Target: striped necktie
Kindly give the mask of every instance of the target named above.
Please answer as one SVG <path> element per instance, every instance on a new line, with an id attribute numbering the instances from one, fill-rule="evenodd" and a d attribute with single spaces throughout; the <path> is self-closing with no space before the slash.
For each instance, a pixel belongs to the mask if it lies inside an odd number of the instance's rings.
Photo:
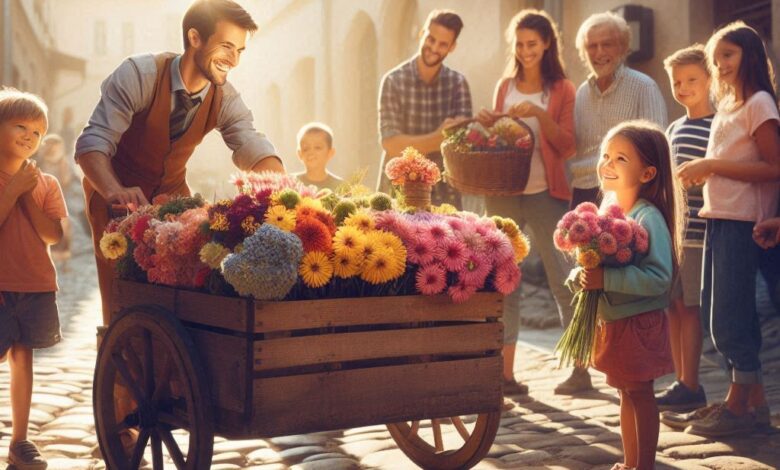
<path id="1" fill-rule="evenodd" d="M 170 132 L 169 136 L 171 141 L 174 141 L 180 138 L 186 130 L 186 118 L 192 108 L 198 105 L 201 101 L 200 97 L 192 98 L 187 94 L 185 90 L 176 90 L 176 104 L 170 116 L 169 125 Z"/>

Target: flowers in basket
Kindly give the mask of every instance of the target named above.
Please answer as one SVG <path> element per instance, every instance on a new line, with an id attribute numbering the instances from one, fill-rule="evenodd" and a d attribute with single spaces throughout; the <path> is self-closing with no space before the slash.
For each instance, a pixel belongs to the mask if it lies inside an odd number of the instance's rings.
<path id="1" fill-rule="evenodd" d="M 432 185 L 438 183 L 441 179 L 441 173 L 436 163 L 425 157 L 413 147 L 408 147 L 403 151 L 401 156 L 390 160 L 386 165 L 385 170 L 386 174 L 393 184 L 402 186 L 411 182 L 417 182 Z"/>
<path id="2" fill-rule="evenodd" d="M 201 198 L 174 198 L 164 203 L 145 206 L 125 217 L 111 222 L 101 241 L 101 250 L 106 257 L 119 260 L 117 267 L 120 277 L 180 287 L 199 289 L 222 295 L 241 295 L 263 300 L 287 300 L 386 295 L 447 294 L 456 302 L 463 302 L 480 289 L 510 293 L 520 282 L 519 264 L 528 252 L 527 239 L 510 219 L 480 217 L 469 213 L 459 213 L 447 206 L 433 208 L 433 212 L 402 213 L 394 209 L 395 201 L 381 193 L 370 195 L 347 192 L 341 196 L 327 192 L 319 194 L 284 175 L 241 175 L 234 178 L 239 195 L 207 205 Z"/>
<path id="3" fill-rule="evenodd" d="M 514 119 L 508 116 L 502 116 L 493 125 L 487 128 L 477 121 L 470 122 L 468 125 L 456 127 L 445 130 L 445 139 L 442 145 L 461 152 L 502 152 L 514 150 L 529 150 L 533 144 L 533 139 L 527 128 Z"/>
<path id="4" fill-rule="evenodd" d="M 591 269 L 601 266 L 624 266 L 630 264 L 637 255 L 647 253 L 649 246 L 648 232 L 637 222 L 625 216 L 618 205 L 610 205 L 600 212 L 595 204 L 585 202 L 579 205 L 573 211 L 567 212 L 558 223 L 554 236 L 554 243 L 559 250 L 575 259 L 578 266 L 585 269 Z M 575 309 L 573 318 L 555 348 L 560 354 L 561 365 L 586 365 L 590 363 L 594 342 L 596 328 L 598 300 L 603 290 L 580 290 L 575 294 L 574 301 Z M 579 270 L 575 270 L 566 283 L 576 282 L 575 277 L 579 274 Z"/>

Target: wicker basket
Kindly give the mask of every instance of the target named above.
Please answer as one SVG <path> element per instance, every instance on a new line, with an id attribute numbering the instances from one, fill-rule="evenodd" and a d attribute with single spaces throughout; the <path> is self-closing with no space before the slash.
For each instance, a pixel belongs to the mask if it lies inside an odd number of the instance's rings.
<path id="1" fill-rule="evenodd" d="M 534 136 L 532 131 L 523 121 L 518 121 L 526 130 L 531 138 L 532 145 L 527 149 L 519 149 L 503 152 L 489 152 L 483 151 L 461 152 L 444 143 L 441 148 L 445 171 L 444 177 L 446 182 L 459 191 L 465 193 L 490 196 L 511 195 L 522 194 L 528 181 L 534 145 Z M 461 125 L 466 125 L 469 121 Z"/>
<path id="2" fill-rule="evenodd" d="M 404 196 L 404 202 L 407 206 L 422 210 L 426 210 L 430 208 L 431 202 L 432 185 L 425 183 L 414 181 L 416 182 L 407 182 L 401 186 L 401 190 Z"/>

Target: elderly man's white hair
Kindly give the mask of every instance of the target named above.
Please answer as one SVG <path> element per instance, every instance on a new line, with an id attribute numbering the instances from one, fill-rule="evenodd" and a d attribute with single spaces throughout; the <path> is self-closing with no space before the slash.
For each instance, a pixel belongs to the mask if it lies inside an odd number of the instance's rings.
<path id="1" fill-rule="evenodd" d="M 625 19 L 611 12 L 607 12 L 591 14 L 581 25 L 577 33 L 575 41 L 575 45 L 581 59 L 586 65 L 588 62 L 588 57 L 586 49 L 587 36 L 590 30 L 599 27 L 608 27 L 612 29 L 623 48 L 623 60 L 628 53 L 631 39 L 631 31 Z"/>

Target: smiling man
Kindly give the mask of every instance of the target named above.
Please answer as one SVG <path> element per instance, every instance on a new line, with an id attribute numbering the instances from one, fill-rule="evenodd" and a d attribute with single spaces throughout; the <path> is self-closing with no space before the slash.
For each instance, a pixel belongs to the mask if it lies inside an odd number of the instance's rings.
<path id="1" fill-rule="evenodd" d="M 386 74 L 382 80 L 379 102 L 379 127 L 381 144 L 385 152 L 380 170 L 378 185 L 380 190 L 391 193 L 390 183 L 384 172 L 384 167 L 389 158 L 394 158 L 400 155 L 404 148 L 412 146 L 442 167 L 442 157 L 439 150 L 443 139 L 442 129 L 472 115 L 471 95 L 468 84 L 464 76 L 442 64 L 446 57 L 455 49 L 463 24 L 461 19 L 455 12 L 444 10 L 434 10 L 429 15 L 421 32 L 418 53 Z M 432 204 L 450 203 L 460 208 L 461 196 L 447 184 L 440 182 L 433 188 Z"/>
<path id="2" fill-rule="evenodd" d="M 109 204 L 134 205 L 145 204 L 158 194 L 189 195 L 190 191 L 186 181 L 186 163 L 196 147 L 211 130 L 218 129 L 227 145 L 233 152 L 233 163 L 240 169 L 250 171 L 285 171 L 272 143 L 254 129 L 252 115 L 234 88 L 227 81 L 228 73 L 238 65 L 248 35 L 257 31 L 257 25 L 245 10 L 231 0 L 196 0 L 182 18 L 184 52 L 139 55 L 127 59 L 102 83 L 100 99 L 87 125 L 76 143 L 76 159 L 85 173 L 84 184 L 87 211 L 93 234 L 105 325 L 109 324 L 112 268 L 99 249 L 99 242 L 108 219 Z"/>
<path id="3" fill-rule="evenodd" d="M 625 60 L 630 51 L 631 31 L 624 19 L 610 12 L 592 14 L 583 22 L 578 31 L 575 42 L 580 58 L 590 71 L 588 78 L 578 88 L 575 101 L 575 126 L 577 145 L 577 155 L 567 161 L 572 179 L 572 207 L 584 201 L 596 202 L 599 193 L 596 166 L 602 138 L 615 125 L 628 120 L 643 119 L 656 123 L 662 128 L 666 127 L 668 118 L 664 100 L 659 88 L 652 78 L 625 65 Z"/>

